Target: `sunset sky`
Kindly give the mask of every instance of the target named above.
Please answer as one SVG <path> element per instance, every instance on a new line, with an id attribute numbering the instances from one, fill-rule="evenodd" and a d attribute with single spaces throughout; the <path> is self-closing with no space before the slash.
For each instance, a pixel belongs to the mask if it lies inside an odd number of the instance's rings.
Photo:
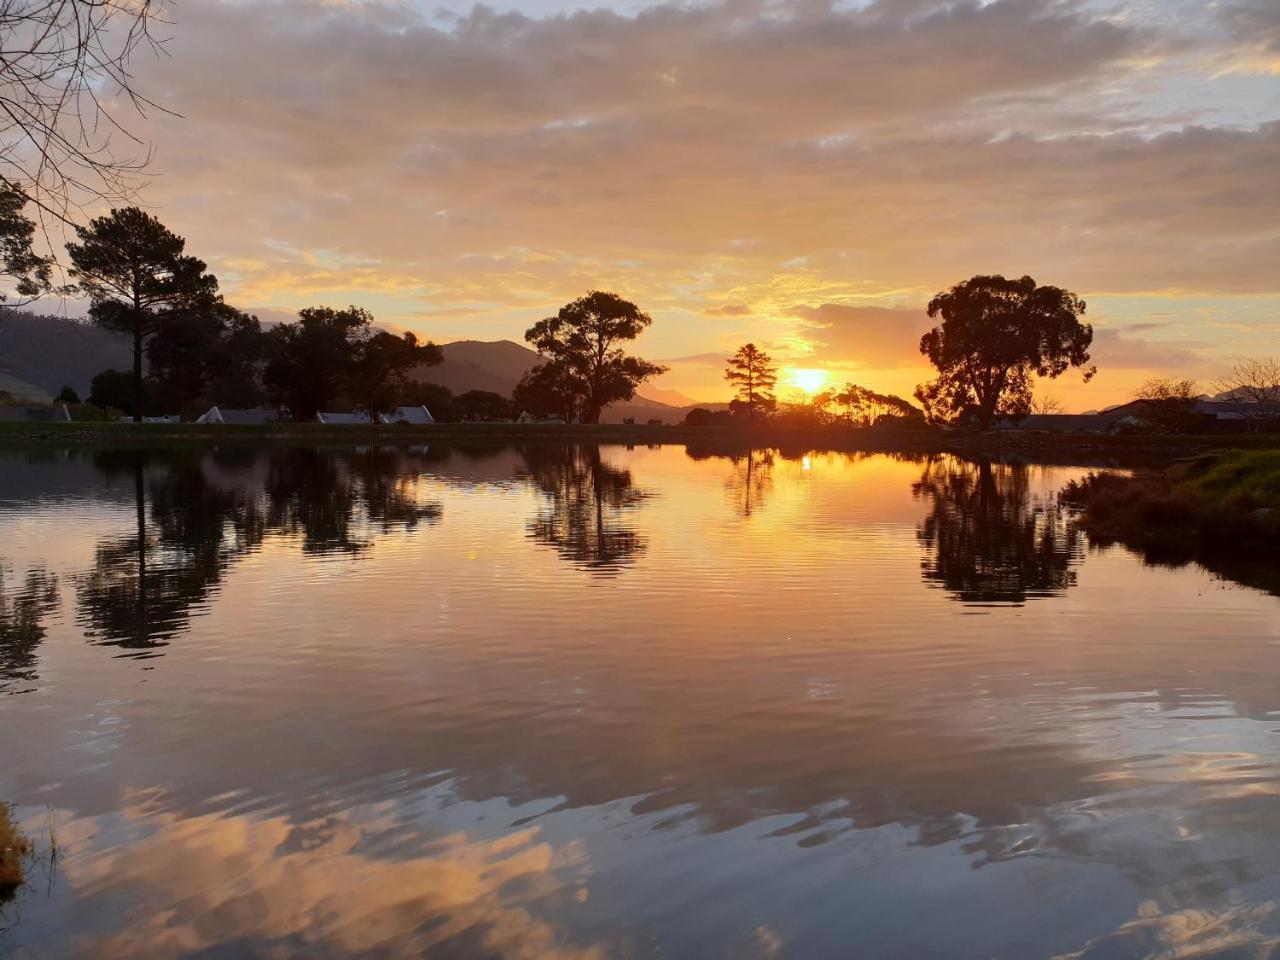
<path id="1" fill-rule="evenodd" d="M 727 2 L 582 6 L 566 0 L 505 4 L 185 0 L 174 6 L 166 56 L 136 61 L 138 88 L 180 116 L 153 114 L 137 128 L 155 143 L 155 162 L 141 198 L 221 277 L 228 301 L 277 320 L 308 304 L 365 305 L 381 323 L 443 340 L 520 338 L 530 323 L 591 288 L 610 289 L 638 302 L 655 320 L 635 350 L 673 368 L 656 384 L 700 400 L 727 400 L 722 361 L 739 343 L 754 339 L 786 365 L 905 394 L 928 375 L 916 349 L 930 295 L 976 273 L 1024 274 L 1074 290 L 1088 301 L 1100 374 L 1088 386 L 1069 373 L 1048 390 L 1077 411 L 1119 401 L 1152 373 L 1211 379 L 1235 358 L 1280 352 L 1280 4 L 1270 0 L 999 0 L 995 2 Z"/>

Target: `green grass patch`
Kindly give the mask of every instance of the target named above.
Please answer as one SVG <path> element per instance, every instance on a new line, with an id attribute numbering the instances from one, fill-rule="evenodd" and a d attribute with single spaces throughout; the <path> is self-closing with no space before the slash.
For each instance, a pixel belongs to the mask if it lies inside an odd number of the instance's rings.
<path id="1" fill-rule="evenodd" d="M 1202 458 L 1185 467 L 1173 486 L 1202 504 L 1243 510 L 1280 509 L 1280 450 L 1236 451 L 1213 457 Z"/>
<path id="2" fill-rule="evenodd" d="M 1096 547 L 1119 543 L 1140 553 L 1150 563 L 1175 566 L 1194 561 L 1229 578 L 1280 594 L 1280 450 L 1230 452 L 1201 457 L 1166 468 L 1132 474 L 1095 473 L 1065 486 L 1059 499 L 1080 509 L 1079 523 Z"/>

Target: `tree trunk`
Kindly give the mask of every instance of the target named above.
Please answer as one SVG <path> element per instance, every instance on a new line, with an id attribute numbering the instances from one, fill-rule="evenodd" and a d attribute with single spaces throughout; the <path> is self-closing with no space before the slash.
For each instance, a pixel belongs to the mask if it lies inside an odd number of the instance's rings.
<path id="1" fill-rule="evenodd" d="M 593 404 L 587 404 L 583 410 L 581 421 L 586 424 L 599 424 L 601 412 L 601 407 Z"/>
<path id="2" fill-rule="evenodd" d="M 137 616 L 136 622 L 139 633 L 136 639 L 146 642 L 149 638 L 147 623 L 148 608 L 147 603 L 148 586 L 146 548 L 146 506 L 143 459 L 138 455 L 134 469 L 137 541 L 138 547 L 138 569 Z"/>
<path id="3" fill-rule="evenodd" d="M 142 335 L 141 327 L 135 323 L 133 334 L 133 374 L 134 388 L 133 419 L 135 423 L 141 422 L 143 401 Z"/>

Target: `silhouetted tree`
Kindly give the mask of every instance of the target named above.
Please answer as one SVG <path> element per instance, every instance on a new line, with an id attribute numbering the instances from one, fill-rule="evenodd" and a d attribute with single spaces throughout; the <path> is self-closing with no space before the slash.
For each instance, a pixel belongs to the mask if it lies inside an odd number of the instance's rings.
<path id="1" fill-rule="evenodd" d="M 922 412 L 912 404 L 900 397 L 890 394 L 882 394 L 855 384 L 849 383 L 840 392 L 831 392 L 830 401 L 839 407 L 843 417 L 853 423 L 863 426 L 871 426 L 883 417 L 905 417 L 922 416 Z"/>
<path id="2" fill-rule="evenodd" d="M 153 415 L 159 411 L 159 395 L 156 382 L 145 378 L 142 384 L 142 397 L 140 405 L 137 399 L 137 388 L 132 372 L 109 369 L 101 372 L 92 378 L 88 402 L 101 408 L 129 412 L 139 407 L 145 415 Z"/>
<path id="3" fill-rule="evenodd" d="M 705 408 L 697 407 L 690 410 L 686 415 L 684 421 L 685 425 L 694 427 L 713 426 L 729 426 L 732 422 L 732 414 L 726 410 L 713 411 Z"/>
<path id="4" fill-rule="evenodd" d="M 612 466 L 604 461 L 597 447 L 551 447 L 541 446 L 521 451 L 527 470 L 521 475 L 546 495 L 548 503 L 529 524 L 529 534 L 535 541 L 553 547 L 561 557 L 591 572 L 604 575 L 615 575 L 645 549 L 646 543 L 627 521 L 626 515 L 646 499 L 647 495 L 635 487 L 630 471 Z"/>
<path id="5" fill-rule="evenodd" d="M 37 255 L 33 248 L 35 223 L 24 214 L 27 195 L 0 180 L 0 273 L 13 281 L 16 294 L 25 302 L 30 302 L 51 288 L 51 259 Z M 0 302 L 8 298 L 0 294 Z M 0 23 L 4 19 L 0 13 Z"/>
<path id="6" fill-rule="evenodd" d="M 244 407 L 257 405 L 262 399 L 259 377 L 265 351 L 264 335 L 257 318 L 221 302 L 213 302 L 174 317 L 154 334 L 148 348 L 149 368 L 163 405 L 170 409 L 192 412 L 211 403 Z"/>
<path id="7" fill-rule="evenodd" d="M 929 552 L 922 566 L 924 579 L 942 584 L 960 600 L 972 603 L 1024 603 L 1027 599 L 1054 595 L 1075 584 L 1073 565 L 1079 555 L 1079 532 L 1052 500 L 1034 504 L 1029 495 L 1028 468 L 1024 465 L 993 464 L 990 460 L 973 463 L 945 458 L 930 461 L 913 492 L 929 503 L 929 512 L 918 528 L 918 537 Z"/>
<path id="8" fill-rule="evenodd" d="M 1195 409 L 1200 397 L 1198 386 L 1194 380 L 1186 379 L 1152 378 L 1143 383 L 1134 393 L 1134 399 L 1141 401 L 1141 416 L 1152 428 L 1169 433 L 1193 433 L 1202 420 Z"/>
<path id="9" fill-rule="evenodd" d="M 734 356 L 730 358 L 724 376 L 736 392 L 730 408 L 751 417 L 760 417 L 772 411 L 777 403 L 773 392 L 777 379 L 777 370 L 770 356 L 757 348 L 753 343 L 747 343 L 738 349 Z"/>
<path id="10" fill-rule="evenodd" d="M 64 385 L 54 400 L 59 403 L 78 404 L 81 402 L 79 395 L 73 388 L 68 385 Z"/>
<path id="11" fill-rule="evenodd" d="M 653 321 L 634 304 L 612 293 L 593 291 L 561 308 L 557 315 L 538 322 L 526 332 L 525 339 L 557 369 L 556 376 L 577 395 L 577 407 L 583 422 L 598 423 L 602 409 L 611 402 L 631 400 L 639 383 L 666 371 L 666 367 L 624 354 L 620 344 L 636 339 Z"/>
<path id="12" fill-rule="evenodd" d="M 406 398 L 411 389 L 410 373 L 422 366 L 437 365 L 443 361 L 443 353 L 437 345 L 429 341 L 420 343 L 414 333 L 406 332 L 400 337 L 385 331 L 376 331 L 357 343 L 350 376 L 351 392 L 361 406 L 372 418 L 395 407 Z"/>
<path id="13" fill-rule="evenodd" d="M 0 566 L 0 692 L 15 681 L 28 682 L 35 679 L 36 652 L 45 635 L 44 619 L 56 611 L 59 601 L 56 577 L 41 569 L 30 570 L 20 583 L 13 587 L 6 583 L 5 569 Z"/>
<path id="14" fill-rule="evenodd" d="M 1280 420 L 1280 358 L 1259 357 L 1242 361 L 1236 364 L 1231 371 L 1216 382 L 1214 388 L 1219 391 L 1219 399 L 1241 402 L 1241 410 L 1252 426 L 1268 421 Z"/>
<path id="15" fill-rule="evenodd" d="M 453 422 L 458 419 L 452 390 L 442 385 L 428 382 L 413 384 L 409 389 L 409 403 L 425 405 L 435 421 L 445 423 Z"/>
<path id="16" fill-rule="evenodd" d="M 459 419 L 466 421 L 504 421 L 512 418 L 511 401 L 495 392 L 480 390 L 470 390 L 454 398 L 454 409 Z"/>
<path id="17" fill-rule="evenodd" d="M 511 404 L 513 411 L 525 411 L 536 417 L 558 417 L 570 422 L 581 415 L 579 409 L 582 393 L 566 366 L 560 363 L 550 362 L 535 367 L 527 372 L 513 390 Z"/>
<path id="18" fill-rule="evenodd" d="M 351 306 L 343 310 L 326 307 L 311 307 L 300 310 L 298 322 L 281 324 L 268 332 L 264 382 L 280 402 L 287 407 L 295 419 L 313 419 L 318 411 L 331 407 L 334 400 L 347 389 L 360 343 L 366 338 L 372 315 L 360 307 Z"/>
<path id="19" fill-rule="evenodd" d="M 152 216 L 135 207 L 112 210 L 109 215 L 93 219 L 88 226 L 75 228 L 80 242 L 67 245 L 72 265 L 71 274 L 84 294 L 91 299 L 90 316 L 98 325 L 130 334 L 133 344 L 134 404 L 132 412 L 135 420 L 141 419 L 144 344 L 162 325 L 195 309 L 207 307 L 217 299 L 217 279 L 206 272 L 205 262 L 184 253 L 186 242 Z"/>
<path id="20" fill-rule="evenodd" d="M 928 306 L 928 315 L 943 321 L 921 338 L 920 350 L 938 370 L 938 379 L 917 388 L 916 395 L 931 420 L 972 412 L 982 429 L 987 429 L 996 415 L 1024 415 L 1030 411 L 1033 377 L 1056 378 L 1070 366 L 1082 368 L 1086 382 L 1096 370 L 1088 366 L 1092 327 L 1079 321 L 1087 306 L 1075 294 L 1057 287 L 1038 286 L 1030 276 L 1010 281 L 1001 276 L 977 276 L 935 296 Z"/>

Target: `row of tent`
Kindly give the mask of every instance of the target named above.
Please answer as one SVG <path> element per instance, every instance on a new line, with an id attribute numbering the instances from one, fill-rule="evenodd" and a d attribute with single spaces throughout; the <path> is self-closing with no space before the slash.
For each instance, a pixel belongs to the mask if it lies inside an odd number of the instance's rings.
<path id="1" fill-rule="evenodd" d="M 331 425 L 410 424 L 430 424 L 436 422 L 428 409 L 423 405 L 398 407 L 392 412 L 379 414 L 376 419 L 363 412 L 320 412 L 315 416 L 318 422 Z M 283 418 L 277 410 L 265 408 L 241 409 L 224 408 L 215 405 L 194 420 L 198 424 L 223 425 L 256 425 L 283 422 Z M 143 417 L 145 423 L 180 423 L 180 417 L 174 415 L 163 417 Z"/>

